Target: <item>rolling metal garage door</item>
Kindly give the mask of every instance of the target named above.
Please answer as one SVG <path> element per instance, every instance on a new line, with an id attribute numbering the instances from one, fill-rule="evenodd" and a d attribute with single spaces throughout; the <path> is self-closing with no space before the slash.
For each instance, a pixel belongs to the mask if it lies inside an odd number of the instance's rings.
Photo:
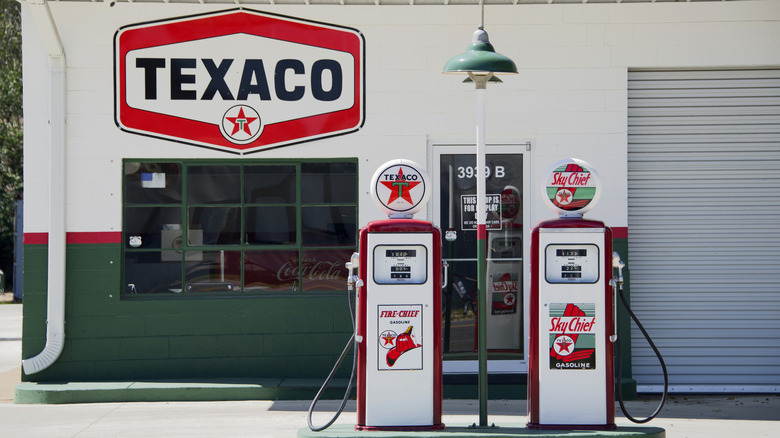
<path id="1" fill-rule="evenodd" d="M 630 71 L 628 79 L 628 211 L 630 284 L 632 307 L 657 344 L 668 364 L 671 390 L 678 392 L 780 392 L 780 69 L 745 70 Z M 659 392 L 663 381 L 657 360 L 637 329 L 632 332 L 633 374 L 641 391 Z"/>

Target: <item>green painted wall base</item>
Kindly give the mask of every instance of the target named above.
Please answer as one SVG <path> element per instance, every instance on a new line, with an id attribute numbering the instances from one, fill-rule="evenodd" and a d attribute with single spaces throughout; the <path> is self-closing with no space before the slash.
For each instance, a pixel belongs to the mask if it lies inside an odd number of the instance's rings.
<path id="1" fill-rule="evenodd" d="M 312 399 L 323 382 L 312 379 L 268 379 L 224 379 L 205 382 L 179 381 L 107 382 L 83 382 L 43 383 L 23 382 L 15 388 L 14 403 L 19 404 L 59 404 L 82 403 L 137 402 L 181 401 L 261 400 L 303 400 Z M 330 399 L 341 399 L 346 389 L 347 379 L 333 379 L 323 398 Z"/>
<path id="2" fill-rule="evenodd" d="M 631 378 L 623 377 L 622 380 L 622 393 L 624 400 L 635 400 L 638 395 L 637 388 L 637 384 L 635 380 Z M 617 391 L 615 394 L 617 398 Z"/>
<path id="3" fill-rule="evenodd" d="M 82 403 L 192 401 L 249 400 L 312 400 L 324 381 L 317 379 L 260 378 L 262 379 L 223 379 L 199 382 L 170 380 L 127 382 L 78 382 L 46 383 L 24 382 L 16 386 L 14 400 L 16 404 L 59 404 Z M 488 387 L 488 397 L 493 400 L 505 399 L 516 400 L 526 398 L 526 384 L 495 384 Z M 444 399 L 478 399 L 477 385 L 465 384 L 443 385 Z M 333 379 L 322 399 L 341 400 L 347 385 L 347 379 Z M 624 382 L 624 399 L 629 400 L 636 398 L 636 382 Z"/>

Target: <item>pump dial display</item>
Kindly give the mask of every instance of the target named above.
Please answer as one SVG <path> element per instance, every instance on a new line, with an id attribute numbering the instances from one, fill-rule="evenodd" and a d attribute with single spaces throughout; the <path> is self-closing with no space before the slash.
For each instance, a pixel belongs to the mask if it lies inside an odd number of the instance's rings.
<path id="1" fill-rule="evenodd" d="M 599 280 L 600 264 L 599 249 L 597 245 L 589 244 L 551 244 L 546 247 L 545 260 L 546 280 L 550 283 L 595 283 Z"/>
<path id="2" fill-rule="evenodd" d="M 376 245 L 374 249 L 373 260 L 374 258 L 374 282 L 378 284 L 422 284 L 426 282 L 428 277 L 427 270 L 427 248 L 422 245 Z"/>

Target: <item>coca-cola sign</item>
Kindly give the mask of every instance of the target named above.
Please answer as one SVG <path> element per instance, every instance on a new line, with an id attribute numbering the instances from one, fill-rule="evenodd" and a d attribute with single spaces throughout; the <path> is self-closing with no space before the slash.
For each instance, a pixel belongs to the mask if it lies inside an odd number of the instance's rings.
<path id="1" fill-rule="evenodd" d="M 243 154 L 280 146 L 354 132 L 362 126 L 364 119 L 364 42 L 362 34 L 355 29 L 245 9 L 235 9 L 220 12 L 124 26 L 115 35 L 115 119 L 119 128 L 125 131 Z"/>
<path id="2" fill-rule="evenodd" d="M 346 287 L 346 276 L 347 272 L 344 267 L 344 260 L 321 260 L 315 257 L 304 257 L 302 260 L 296 259 L 291 260 L 280 266 L 276 274 L 277 280 L 283 283 L 292 282 L 296 285 L 299 278 L 301 278 L 304 284 L 304 289 L 308 290 L 319 289 L 342 289 Z"/>
<path id="3" fill-rule="evenodd" d="M 244 282 L 246 290 L 288 292 L 293 291 L 341 290 L 346 289 L 347 271 L 344 266 L 345 261 L 349 259 L 354 249 L 335 249 L 331 250 L 305 250 L 301 252 L 294 250 L 272 251 L 244 251 Z"/>

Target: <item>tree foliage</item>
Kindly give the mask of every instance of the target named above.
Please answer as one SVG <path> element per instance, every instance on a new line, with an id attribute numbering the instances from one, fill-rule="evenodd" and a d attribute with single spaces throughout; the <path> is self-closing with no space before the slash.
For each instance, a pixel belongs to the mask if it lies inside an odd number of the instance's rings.
<path id="1" fill-rule="evenodd" d="M 0 267 L 9 277 L 12 269 L 13 250 L 14 201 L 22 197 L 23 121 L 21 19 L 20 4 L 14 0 L 0 0 Z"/>

